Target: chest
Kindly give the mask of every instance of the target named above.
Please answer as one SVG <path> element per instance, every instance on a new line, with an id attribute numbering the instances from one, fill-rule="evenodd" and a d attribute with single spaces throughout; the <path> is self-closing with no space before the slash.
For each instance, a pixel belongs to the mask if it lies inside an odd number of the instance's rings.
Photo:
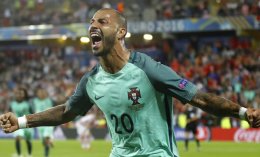
<path id="1" fill-rule="evenodd" d="M 36 99 L 35 101 L 34 99 L 35 110 L 38 111 L 42 111 L 47 109 L 51 107 L 51 103 L 47 100 L 49 99 L 40 100 Z"/>
<path id="2" fill-rule="evenodd" d="M 120 114 L 121 113 L 137 111 L 144 109 L 148 103 L 150 97 L 153 97 L 154 89 L 146 75 L 141 71 L 125 73 L 116 77 L 107 76 L 103 75 L 89 80 L 87 87 L 88 94 L 92 101 L 105 113 L 111 113 L 111 112 Z"/>
<path id="3" fill-rule="evenodd" d="M 29 110 L 29 105 L 28 104 L 23 102 L 21 103 L 13 102 L 12 105 L 12 111 L 17 113 L 18 114 L 24 114 L 28 112 Z"/>

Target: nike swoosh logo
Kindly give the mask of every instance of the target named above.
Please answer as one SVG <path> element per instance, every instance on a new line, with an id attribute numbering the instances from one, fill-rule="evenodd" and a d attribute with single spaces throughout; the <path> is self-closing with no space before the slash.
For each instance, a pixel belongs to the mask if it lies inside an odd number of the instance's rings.
<path id="1" fill-rule="evenodd" d="M 95 95 L 95 100 L 98 100 L 102 98 L 103 97 L 105 96 L 99 96 Z"/>

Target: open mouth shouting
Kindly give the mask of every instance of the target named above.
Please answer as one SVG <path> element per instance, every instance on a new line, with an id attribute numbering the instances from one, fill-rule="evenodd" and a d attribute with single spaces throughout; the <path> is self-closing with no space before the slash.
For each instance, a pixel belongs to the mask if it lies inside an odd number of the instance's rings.
<path id="1" fill-rule="evenodd" d="M 101 47 L 102 43 L 102 36 L 100 30 L 96 29 L 90 31 L 90 35 L 92 43 L 92 46 L 93 50 L 97 50 Z"/>

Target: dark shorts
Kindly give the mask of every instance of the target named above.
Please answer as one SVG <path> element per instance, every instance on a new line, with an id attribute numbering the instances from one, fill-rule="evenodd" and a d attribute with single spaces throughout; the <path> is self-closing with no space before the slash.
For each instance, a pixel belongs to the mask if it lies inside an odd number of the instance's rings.
<path id="1" fill-rule="evenodd" d="M 185 131 L 188 132 L 193 132 L 191 133 L 196 134 L 197 130 L 197 122 L 190 122 L 192 123 L 187 123 L 186 128 L 185 126 Z"/>

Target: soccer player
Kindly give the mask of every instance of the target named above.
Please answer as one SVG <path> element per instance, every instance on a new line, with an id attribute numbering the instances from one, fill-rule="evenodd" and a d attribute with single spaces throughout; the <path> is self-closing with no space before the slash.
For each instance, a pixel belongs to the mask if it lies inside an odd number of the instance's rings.
<path id="1" fill-rule="evenodd" d="M 171 101 L 172 97 L 181 100 L 184 104 L 188 103 L 218 116 L 231 116 L 237 118 L 245 119 L 250 123 L 252 127 L 260 127 L 260 109 L 243 108 L 239 105 L 224 98 L 211 94 L 199 91 L 194 84 L 176 74 L 172 69 L 153 60 L 146 55 L 138 52 L 130 52 L 125 46 L 125 36 L 127 32 L 127 22 L 124 16 L 115 10 L 106 8 L 98 10 L 94 15 L 90 22 L 89 33 L 91 40 L 93 54 L 98 57 L 99 63 L 89 72 L 84 75 L 77 86 L 75 93 L 70 97 L 66 103 L 36 114 L 30 114 L 17 118 L 13 113 L 8 113 L 1 115 L 0 119 L 3 129 L 7 134 L 21 128 L 54 125 L 58 125 L 72 120 L 79 115 L 84 115 L 95 103 L 103 111 L 105 116 L 112 140 L 112 149 L 110 157 L 126 156 L 131 157 L 135 156 L 158 157 L 179 157 L 178 153 L 172 125 L 172 108 Z"/>
<path id="2" fill-rule="evenodd" d="M 197 149 L 198 151 L 200 148 L 200 142 L 198 138 L 197 137 L 197 129 L 199 117 L 198 115 L 197 108 L 194 107 L 188 104 L 187 103 L 187 108 L 185 112 L 186 117 L 187 119 L 187 123 L 185 127 L 185 150 L 188 151 L 188 145 L 189 141 L 190 133 L 192 133 L 195 140 L 196 141 Z"/>
<path id="3" fill-rule="evenodd" d="M 15 90 L 14 92 L 15 100 L 11 101 L 10 106 L 11 111 L 18 117 L 22 116 L 26 114 L 30 114 L 31 112 L 31 107 L 28 101 L 28 97 L 27 90 L 24 88 L 20 87 L 16 89 Z M 23 137 L 26 141 L 28 156 L 31 156 L 32 152 L 32 143 L 31 141 L 33 137 L 34 130 L 31 128 L 28 128 L 24 129 L 17 130 L 14 132 L 15 140 L 15 146 L 18 157 L 22 157 L 21 150 L 21 140 Z"/>
<path id="4" fill-rule="evenodd" d="M 84 149 L 89 149 L 91 145 L 90 146 L 91 142 L 94 138 L 91 133 L 90 129 L 95 126 L 96 122 L 96 112 L 97 112 L 95 108 L 97 107 L 93 106 L 89 112 L 84 116 L 79 118 L 75 123 L 75 124 L 77 131 L 78 137 L 81 143 L 81 147 Z"/>
<path id="5" fill-rule="evenodd" d="M 34 113 L 38 113 L 48 109 L 52 107 L 53 107 L 53 103 L 51 99 L 49 98 L 47 93 L 45 89 L 41 88 L 39 88 L 36 93 L 37 95 L 37 97 L 32 100 L 33 104 Z M 51 148 L 53 145 L 52 141 L 53 135 L 54 127 L 49 127 L 43 126 L 45 127 L 38 127 L 37 129 L 39 136 L 42 140 L 44 148 L 44 157 L 48 157 L 49 155 L 50 146 Z"/>

